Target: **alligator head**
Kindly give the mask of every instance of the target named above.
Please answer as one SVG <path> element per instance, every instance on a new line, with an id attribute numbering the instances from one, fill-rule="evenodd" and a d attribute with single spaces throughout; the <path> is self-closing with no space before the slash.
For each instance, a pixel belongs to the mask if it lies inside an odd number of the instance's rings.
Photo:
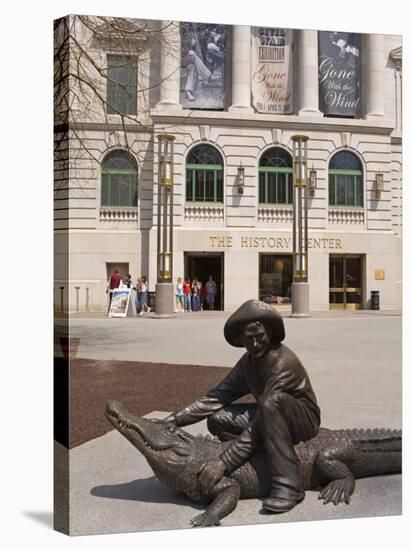
<path id="1" fill-rule="evenodd" d="M 117 430 L 124 436 L 143 454 L 158 478 L 170 487 L 176 487 L 176 481 L 185 465 L 189 464 L 196 454 L 196 438 L 168 422 L 151 420 L 136 416 L 130 414 L 120 402 L 114 401 L 109 401 L 106 406 L 106 417 Z"/>

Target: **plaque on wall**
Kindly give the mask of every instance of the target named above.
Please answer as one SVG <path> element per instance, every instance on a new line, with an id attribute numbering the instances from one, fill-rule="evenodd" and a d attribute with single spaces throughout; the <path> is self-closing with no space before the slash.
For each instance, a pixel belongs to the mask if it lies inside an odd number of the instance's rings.
<path id="1" fill-rule="evenodd" d="M 252 40 L 251 79 L 253 104 L 258 112 L 286 114 L 291 113 L 293 108 L 292 97 L 292 82 L 293 70 L 292 65 L 293 61 L 292 50 L 293 30 L 278 28 L 255 27 L 251 29 Z"/>
<path id="2" fill-rule="evenodd" d="M 385 270 L 383 269 L 379 269 L 375 270 L 375 280 L 385 280 Z"/>
<path id="3" fill-rule="evenodd" d="M 333 115 L 355 117 L 360 115 L 360 49 L 361 35 L 357 33 L 333 32 L 322 31 L 318 32 L 319 40 L 319 57 L 318 61 L 319 87 L 319 108 L 325 115 Z"/>
<path id="4" fill-rule="evenodd" d="M 181 74 L 180 101 L 183 108 L 198 109 L 223 109 L 225 105 L 225 74 L 227 29 L 226 25 L 220 25 L 197 23 L 181 23 Z"/>

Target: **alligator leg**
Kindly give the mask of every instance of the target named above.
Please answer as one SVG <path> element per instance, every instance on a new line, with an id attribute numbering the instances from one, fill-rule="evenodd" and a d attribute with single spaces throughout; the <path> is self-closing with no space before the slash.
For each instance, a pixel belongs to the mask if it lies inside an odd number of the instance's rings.
<path id="1" fill-rule="evenodd" d="M 344 449 L 334 449 L 322 452 L 316 457 L 314 465 L 318 474 L 331 481 L 321 490 L 318 498 L 323 500 L 325 504 L 332 502 L 336 505 L 340 502 L 344 502 L 348 505 L 355 486 L 355 480 L 353 475 L 346 463 L 344 461 L 348 456 L 350 450 L 346 448 Z"/>
<path id="2" fill-rule="evenodd" d="M 191 520 L 191 524 L 195 527 L 202 526 L 206 526 L 219 525 L 221 519 L 225 517 L 235 509 L 239 499 L 240 493 L 240 489 L 239 485 L 235 480 L 225 477 L 223 477 L 213 488 L 209 493 L 213 501 L 208 507 L 205 512 L 195 517 Z"/>

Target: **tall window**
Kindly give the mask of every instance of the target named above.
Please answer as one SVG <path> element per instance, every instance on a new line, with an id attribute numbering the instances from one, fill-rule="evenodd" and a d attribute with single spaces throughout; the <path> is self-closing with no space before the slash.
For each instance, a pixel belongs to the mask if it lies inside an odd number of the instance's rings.
<path id="1" fill-rule="evenodd" d="M 137 63 L 134 57 L 122 55 L 107 55 L 107 62 L 108 66 L 107 75 L 107 113 L 112 114 L 119 113 L 133 115 L 137 113 Z"/>
<path id="2" fill-rule="evenodd" d="M 219 152 L 213 147 L 209 145 L 198 145 L 191 150 L 187 158 L 186 171 L 186 201 L 213 202 L 223 202 L 223 160 Z"/>
<path id="3" fill-rule="evenodd" d="M 285 149 L 274 147 L 264 153 L 261 158 L 259 165 L 259 203 L 268 204 L 292 204 L 293 200 L 293 176 L 292 157 Z"/>
<path id="4" fill-rule="evenodd" d="M 120 150 L 114 150 L 105 157 L 102 164 L 101 181 L 101 206 L 130 207 L 137 207 L 137 169 L 135 163 L 128 154 L 127 152 Z"/>
<path id="5" fill-rule="evenodd" d="M 348 151 L 342 151 L 335 154 L 332 158 L 329 165 L 329 205 L 334 206 L 344 206 L 363 207 L 363 174 L 361 161 L 356 155 Z"/>

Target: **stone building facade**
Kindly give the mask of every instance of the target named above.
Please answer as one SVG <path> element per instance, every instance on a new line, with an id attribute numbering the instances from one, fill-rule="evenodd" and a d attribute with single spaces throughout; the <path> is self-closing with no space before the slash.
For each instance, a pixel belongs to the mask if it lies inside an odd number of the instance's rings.
<path id="1" fill-rule="evenodd" d="M 140 35 L 105 42 L 101 35 L 77 21 L 89 59 L 109 69 L 113 59 L 129 59 L 142 50 L 133 71 L 128 73 L 136 82 L 136 105 L 121 106 L 132 111 L 127 119 L 108 109 L 77 109 L 77 118 L 68 122 L 69 131 L 63 136 L 61 120 L 56 126 L 55 135 L 62 140 L 58 147 L 67 152 L 56 160 L 55 195 L 55 308 L 71 311 L 104 311 L 107 307 L 106 287 L 109 274 L 117 266 L 123 274 L 147 275 L 151 291 L 156 283 L 157 256 L 156 248 L 158 160 L 156 151 L 160 133 L 174 134 L 174 227 L 173 280 L 187 276 L 206 280 L 211 273 L 218 284 L 218 307 L 230 311 L 248 298 L 260 298 L 284 308 L 290 301 L 292 238 L 292 205 L 283 187 L 291 182 L 292 135 L 308 135 L 308 166 L 316 180 L 309 201 L 309 274 L 311 310 L 370 307 L 371 291 L 379 291 L 381 309 L 401 308 L 402 140 L 401 120 L 402 62 L 401 36 L 365 34 L 360 37 L 361 54 L 359 115 L 350 117 L 325 115 L 319 108 L 319 38 L 317 30 L 293 30 L 291 81 L 291 111 L 286 114 L 258 112 L 252 100 L 251 27 L 227 26 L 225 73 L 225 107 L 214 110 L 182 106 L 181 23 L 166 21 L 150 21 L 150 30 L 160 38 L 167 33 L 167 40 L 144 38 Z M 111 201 L 112 183 L 122 177 L 126 183 L 136 181 L 137 198 L 129 197 L 127 206 Z M 98 71 L 95 78 L 101 96 L 116 93 Z M 200 169 L 204 169 L 204 187 L 196 187 Z"/>

